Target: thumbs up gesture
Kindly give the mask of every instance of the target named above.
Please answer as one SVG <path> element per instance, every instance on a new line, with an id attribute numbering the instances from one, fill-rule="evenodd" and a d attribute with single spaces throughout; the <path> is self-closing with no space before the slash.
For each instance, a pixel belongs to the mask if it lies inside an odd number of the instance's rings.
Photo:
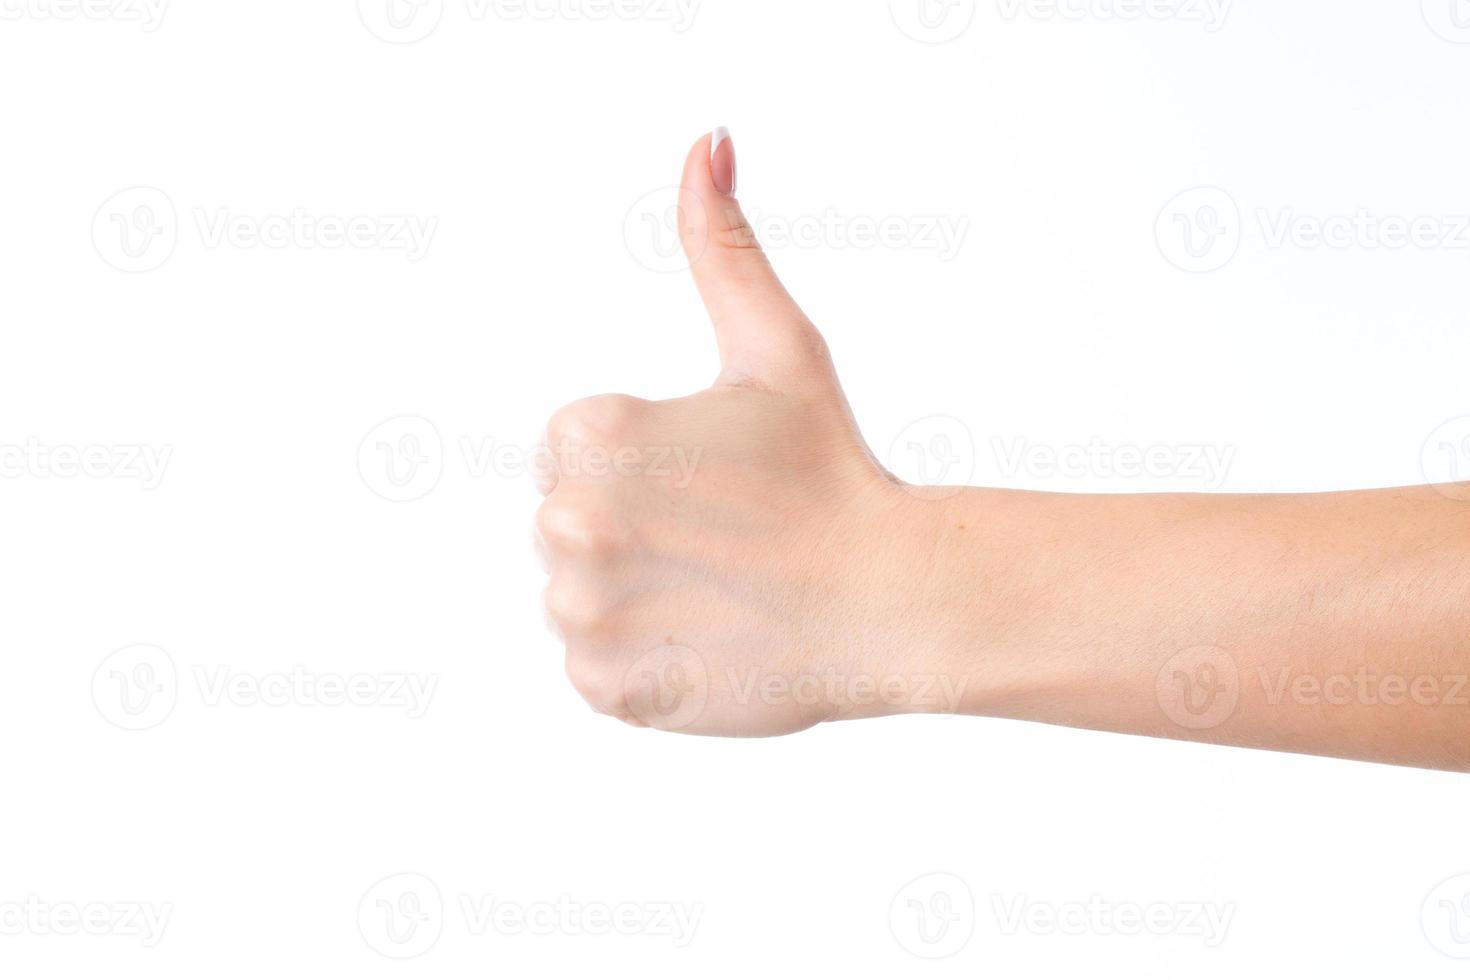
<path id="1" fill-rule="evenodd" d="M 611 394 L 583 400 L 559 410 L 548 425 L 549 472 L 536 529 L 551 575 L 545 597 L 551 621 L 566 643 L 566 668 L 573 685 L 594 708 L 636 725 L 700 734 L 761 736 L 792 732 L 831 718 L 879 714 L 914 706 L 901 659 L 918 605 L 911 590 L 926 577 L 909 530 L 930 517 L 874 460 L 856 428 L 821 336 L 778 280 L 735 199 L 736 168 L 734 143 L 722 129 L 698 141 L 687 159 L 681 186 L 680 235 L 719 348 L 721 370 L 712 388 L 664 403 Z"/>
<path id="2" fill-rule="evenodd" d="M 552 458 L 537 526 L 552 576 L 546 594 L 551 620 L 565 640 L 567 674 L 592 707 L 632 724 L 696 734 L 761 736 L 793 732 L 827 720 L 921 711 L 993 715 L 1081 727 L 1460 769 L 1470 768 L 1470 725 L 1463 707 L 1470 558 L 1463 484 L 1326 494 L 1052 494 L 981 488 L 904 486 L 876 463 L 854 424 L 823 339 L 776 277 L 736 202 L 735 145 L 721 130 L 697 143 L 685 164 L 679 213 L 682 242 L 715 332 L 722 368 L 710 389 L 665 403 L 602 395 L 556 412 L 546 435 Z M 1352 697 L 1341 692 L 1373 677 L 1386 686 Z M 1421 694 L 1406 702 L 1408 677 Z"/>

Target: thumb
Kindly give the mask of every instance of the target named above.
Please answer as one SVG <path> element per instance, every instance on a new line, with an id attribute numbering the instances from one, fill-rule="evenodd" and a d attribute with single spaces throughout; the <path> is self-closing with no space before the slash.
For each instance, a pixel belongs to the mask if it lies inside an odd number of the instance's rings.
<path id="1" fill-rule="evenodd" d="M 681 238 L 699 292 L 713 322 L 723 367 L 718 383 L 753 383 L 779 386 L 810 375 L 814 368 L 825 374 L 831 371 L 823 340 L 778 279 L 735 198 L 736 173 L 735 148 L 727 130 L 719 128 L 696 143 L 686 162 L 681 188 Z"/>

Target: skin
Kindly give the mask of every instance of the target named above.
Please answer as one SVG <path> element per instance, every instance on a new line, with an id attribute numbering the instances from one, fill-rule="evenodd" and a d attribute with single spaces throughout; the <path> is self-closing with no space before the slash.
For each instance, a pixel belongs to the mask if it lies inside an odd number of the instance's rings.
<path id="1" fill-rule="evenodd" d="M 822 338 L 779 282 L 734 200 L 734 146 L 704 138 L 685 163 L 680 209 L 684 247 L 715 330 L 723 369 L 709 390 L 663 403 L 610 394 L 570 404 L 550 420 L 538 539 L 552 576 L 545 595 L 551 622 L 565 641 L 567 675 L 592 707 L 629 723 L 692 734 L 762 737 L 795 732 L 824 721 L 917 712 L 963 713 L 1464 771 L 1470 760 L 1470 485 L 1302 495 L 1084 495 L 905 486 L 880 466 L 860 436 Z"/>

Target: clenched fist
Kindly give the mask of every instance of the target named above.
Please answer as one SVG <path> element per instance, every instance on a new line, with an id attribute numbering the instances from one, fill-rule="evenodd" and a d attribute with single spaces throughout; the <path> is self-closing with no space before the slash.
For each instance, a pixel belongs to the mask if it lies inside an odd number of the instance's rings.
<path id="1" fill-rule="evenodd" d="M 722 369 L 713 387 L 685 398 L 655 403 L 615 394 L 586 399 L 557 411 L 545 437 L 554 465 L 538 520 L 539 538 L 552 574 L 545 596 L 551 619 L 567 644 L 567 672 L 592 707 L 632 723 L 699 734 L 768 735 L 796 731 L 830 718 L 945 706 L 937 678 L 917 677 L 905 660 L 924 570 L 913 556 L 915 502 L 872 458 L 853 421 L 822 338 L 779 282 L 734 199 L 734 145 L 722 131 L 695 144 L 683 173 L 680 213 L 682 242 L 715 329 Z"/>

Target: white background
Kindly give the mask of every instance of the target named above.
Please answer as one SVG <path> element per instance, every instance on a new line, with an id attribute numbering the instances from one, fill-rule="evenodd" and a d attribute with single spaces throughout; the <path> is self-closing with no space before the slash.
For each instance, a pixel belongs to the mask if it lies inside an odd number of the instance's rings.
<path id="1" fill-rule="evenodd" d="M 1246 972 L 1463 977 L 1470 950 L 1470 905 L 1449 932 L 1470 868 L 1464 776 L 965 719 L 905 718 L 825 727 L 787 740 L 730 743 L 633 731 L 587 711 L 563 677 L 559 645 L 544 632 L 528 529 L 538 498 L 511 464 L 559 403 L 610 389 L 663 398 L 698 388 L 716 371 L 710 330 L 685 275 L 665 272 L 651 224 L 692 140 L 717 123 L 733 128 L 745 201 L 763 231 L 818 231 L 771 250 L 780 272 L 827 336 L 868 441 L 901 473 L 917 478 L 907 445 L 936 446 L 975 483 L 1057 490 L 1312 490 L 1414 483 L 1465 474 L 1467 312 L 1470 43 L 1449 2 L 1232 4 L 1172 4 L 1120 20 L 1112 4 L 935 3 L 932 31 L 919 27 L 916 0 L 704 0 L 682 31 L 653 0 L 595 19 L 566 1 L 543 17 L 443 0 L 394 33 L 379 2 L 171 3 L 151 26 L 120 0 L 80 16 L 62 0 L 0 0 L 3 155 L 0 189 L 0 611 L 3 615 L 0 973 L 14 977 L 760 975 L 1236 977 Z M 463 909 L 489 899 L 515 910 L 677 907 L 700 915 L 694 934 L 589 935 L 559 912 L 539 934 L 478 925 Z M 1091 463 L 1065 473 L 1006 462 L 1016 445 L 1064 454 L 1086 446 L 1230 450 L 1229 471 L 1210 481 L 1184 467 L 1140 478 Z M 243 236 L 297 211 L 311 221 L 411 217 L 434 227 L 423 255 L 384 245 L 328 247 L 297 232 L 263 246 Z M 1090 901 L 1112 910 L 1159 907 L 1178 927 L 1162 935 L 1010 924 L 1016 906 L 1062 911 Z M 292 672 L 373 684 L 375 704 L 330 706 L 293 691 L 269 704 L 215 682 L 266 683 Z M 1387 249 L 1356 229 L 1336 247 L 1311 244 L 1310 226 L 1363 211 L 1374 220 L 1433 218 L 1436 241 Z M 410 673 L 435 685 L 423 712 L 396 704 L 387 685 Z M 424 911 L 416 933 L 384 933 L 385 908 L 409 895 Z M 168 911 L 161 939 L 126 927 L 127 902 Z M 941 218 L 968 228 L 953 254 L 927 246 L 924 228 Z M 97 904 L 101 935 L 64 935 L 65 908 Z M 939 911 L 949 898 L 949 933 L 919 935 L 912 901 Z M 125 462 L 132 446 L 169 454 L 159 482 Z M 1185 922 L 1201 906 L 1230 916 L 1222 938 Z M 894 235 L 865 245 L 863 225 L 883 220 Z M 66 463 L 96 446 L 89 476 Z"/>

